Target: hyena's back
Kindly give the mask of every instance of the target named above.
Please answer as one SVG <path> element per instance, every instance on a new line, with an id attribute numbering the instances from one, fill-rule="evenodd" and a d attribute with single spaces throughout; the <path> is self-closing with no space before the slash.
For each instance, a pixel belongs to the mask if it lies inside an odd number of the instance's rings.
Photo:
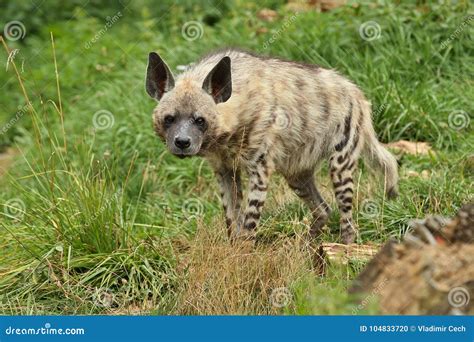
<path id="1" fill-rule="evenodd" d="M 246 52 L 231 49 L 210 54 L 199 61 L 189 70 L 180 76 L 178 80 L 189 79 L 201 83 L 209 72 L 223 56 L 230 56 L 232 63 L 232 96 L 228 102 L 218 104 L 220 116 L 216 119 L 223 130 L 232 133 L 231 144 L 243 158 L 250 157 L 258 150 L 267 148 L 276 171 L 289 178 L 302 172 L 311 172 L 322 158 L 332 158 L 356 161 L 361 151 L 368 157 L 367 161 L 385 172 L 386 192 L 392 196 L 396 193 L 398 177 L 396 160 L 377 140 L 372 124 L 370 104 L 359 89 L 351 82 L 334 71 L 312 65 L 256 56 Z M 332 166 L 333 170 L 339 166 L 336 159 Z"/>

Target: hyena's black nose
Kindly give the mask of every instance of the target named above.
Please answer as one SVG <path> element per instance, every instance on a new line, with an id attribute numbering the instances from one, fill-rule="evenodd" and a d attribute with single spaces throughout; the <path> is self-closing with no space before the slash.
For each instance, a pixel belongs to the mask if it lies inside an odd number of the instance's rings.
<path id="1" fill-rule="evenodd" d="M 191 139 L 188 137 L 176 137 L 174 141 L 175 145 L 179 148 L 181 149 L 185 149 L 189 147 L 191 144 Z"/>

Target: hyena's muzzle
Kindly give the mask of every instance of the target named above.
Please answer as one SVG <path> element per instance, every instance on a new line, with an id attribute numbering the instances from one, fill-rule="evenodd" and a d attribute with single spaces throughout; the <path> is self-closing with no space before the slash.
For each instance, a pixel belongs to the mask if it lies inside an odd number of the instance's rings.
<path id="1" fill-rule="evenodd" d="M 191 116 L 186 116 L 175 116 L 171 119 L 165 120 L 165 124 L 168 126 L 166 130 L 166 143 L 170 152 L 175 155 L 182 158 L 195 155 L 199 152 L 202 144 L 204 133 L 199 121 L 197 121 Z"/>

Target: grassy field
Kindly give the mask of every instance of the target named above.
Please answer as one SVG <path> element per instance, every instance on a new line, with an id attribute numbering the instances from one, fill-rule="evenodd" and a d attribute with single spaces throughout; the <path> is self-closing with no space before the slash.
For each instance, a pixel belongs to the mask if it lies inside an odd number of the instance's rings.
<path id="1" fill-rule="evenodd" d="M 174 70 L 193 61 L 210 50 L 225 46 L 237 46 L 264 54 L 313 63 L 341 71 L 361 87 L 373 104 L 375 128 L 382 142 L 402 140 L 430 142 L 434 152 L 421 156 L 400 155 L 400 197 L 387 203 L 381 187 L 361 165 L 357 180 L 355 219 L 361 229 L 360 243 L 382 243 L 391 237 L 401 238 L 408 228 L 407 220 L 433 213 L 452 216 L 462 204 L 472 199 L 474 174 L 472 114 L 474 110 L 474 79 L 473 10 L 468 1 L 447 1 L 443 4 L 408 1 L 349 4 L 324 13 L 312 10 L 296 13 L 282 1 L 251 2 L 243 1 L 162 1 L 159 5 L 139 0 L 102 7 L 99 2 L 75 1 L 60 5 L 45 0 L 38 9 L 24 5 L 19 9 L 4 4 L 0 16 L 3 25 L 15 20 L 20 21 L 20 37 L 4 33 L 4 45 L 0 52 L 2 96 L 0 110 L 0 146 L 16 158 L 0 179 L 0 314 L 350 314 L 377 313 L 377 302 L 371 297 L 363 307 L 345 293 L 350 282 L 364 265 L 356 262 L 330 266 L 325 276 L 318 276 L 312 268 L 312 252 L 302 240 L 311 215 L 280 178 L 274 176 L 259 232 L 262 241 L 253 248 L 228 243 L 216 183 L 208 164 L 199 158 L 181 160 L 169 155 L 152 131 L 151 112 L 155 104 L 144 92 L 144 78 L 148 51 L 158 51 Z M 316 176 L 329 203 L 335 205 L 325 164 Z M 323 240 L 338 242 L 338 215 L 335 209 Z M 263 7 L 275 10 L 278 15 L 272 22 L 258 15 Z"/>

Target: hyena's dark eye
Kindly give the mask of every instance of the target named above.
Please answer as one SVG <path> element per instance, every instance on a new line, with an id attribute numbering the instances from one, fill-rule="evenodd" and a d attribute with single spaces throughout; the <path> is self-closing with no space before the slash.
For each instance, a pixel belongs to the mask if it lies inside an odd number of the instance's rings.
<path id="1" fill-rule="evenodd" d="M 166 117 L 165 115 L 164 122 L 165 126 L 169 127 L 174 121 L 175 120 L 173 116 L 171 115 L 167 115 Z"/>
<path id="2" fill-rule="evenodd" d="M 195 124 L 201 127 L 204 127 L 206 123 L 205 119 L 201 117 L 199 117 L 194 120 Z"/>
<path id="3" fill-rule="evenodd" d="M 204 126 L 206 124 L 206 120 L 203 118 L 199 117 L 199 118 L 194 119 L 194 121 L 196 124 L 196 125 L 200 126 Z"/>

